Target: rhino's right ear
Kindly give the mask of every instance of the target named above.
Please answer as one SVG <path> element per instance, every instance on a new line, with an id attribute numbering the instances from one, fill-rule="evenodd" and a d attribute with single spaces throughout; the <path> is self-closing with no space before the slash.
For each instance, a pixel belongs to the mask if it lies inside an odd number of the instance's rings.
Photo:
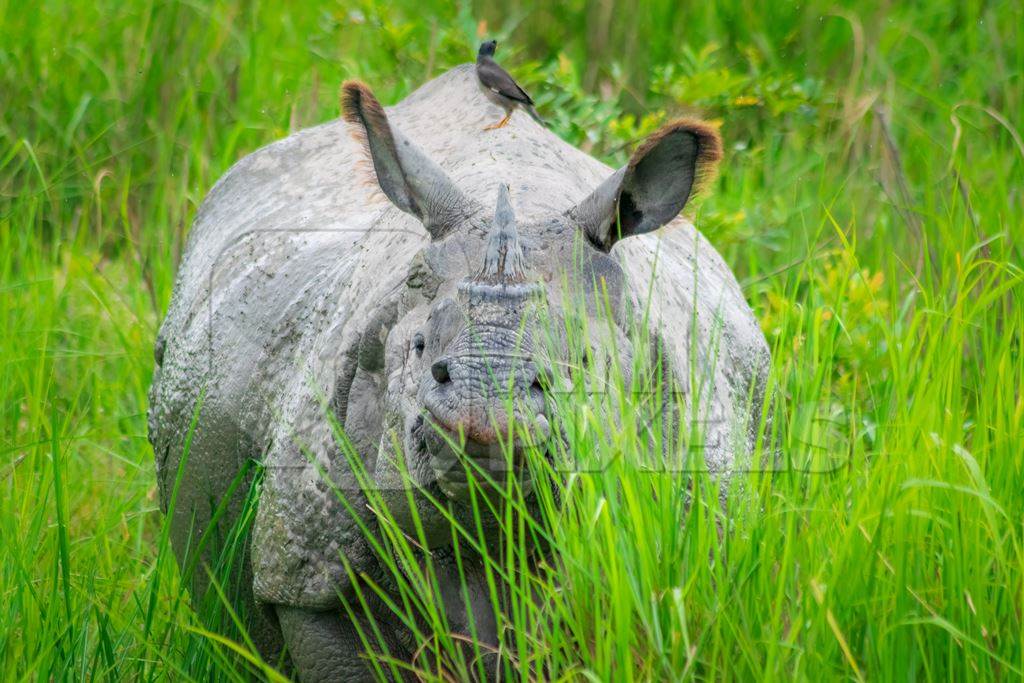
<path id="1" fill-rule="evenodd" d="M 717 131 L 705 122 L 684 119 L 670 123 L 653 134 L 634 152 L 627 165 L 617 170 L 586 198 L 566 213 L 583 230 L 591 243 L 606 253 L 620 239 L 654 230 L 674 219 L 696 191 L 712 177 L 722 154 L 721 140 Z"/>
<path id="2" fill-rule="evenodd" d="M 369 153 L 380 189 L 396 207 L 419 218 L 434 240 L 442 237 L 465 223 L 479 208 L 458 189 L 444 171 L 396 128 L 390 124 L 383 108 L 368 86 L 358 81 L 348 81 L 343 84 L 341 94 L 341 106 L 344 119 L 350 124 L 357 139 L 361 141 Z"/>

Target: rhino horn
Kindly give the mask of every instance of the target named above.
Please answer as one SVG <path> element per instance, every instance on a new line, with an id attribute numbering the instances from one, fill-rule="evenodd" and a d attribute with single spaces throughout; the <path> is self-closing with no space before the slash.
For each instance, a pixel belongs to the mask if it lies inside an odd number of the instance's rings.
<path id="1" fill-rule="evenodd" d="M 499 187 L 494 217 L 489 233 L 483 267 L 475 279 L 490 284 L 506 284 L 521 283 L 525 281 L 525 261 L 517 230 L 515 216 L 511 203 L 508 186 L 502 183 Z"/>

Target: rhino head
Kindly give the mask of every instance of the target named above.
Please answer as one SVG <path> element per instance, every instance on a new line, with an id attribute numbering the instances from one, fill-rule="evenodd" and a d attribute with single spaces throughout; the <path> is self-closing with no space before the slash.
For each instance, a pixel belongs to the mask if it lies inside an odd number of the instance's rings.
<path id="1" fill-rule="evenodd" d="M 584 200 L 556 214 L 517 218 L 508 178 L 493 178 L 497 201 L 467 195 L 438 165 L 388 121 L 386 113 L 367 86 L 349 81 L 342 89 L 343 114 L 355 136 L 364 143 L 380 190 L 395 207 L 418 218 L 431 238 L 413 259 L 406 280 L 407 292 L 372 333 L 376 358 L 366 362 L 379 370 L 383 431 L 379 433 L 378 473 L 397 444 L 413 477 L 456 500 L 466 495 L 465 471 L 459 460 L 468 457 L 487 464 L 500 476 L 508 443 L 517 451 L 524 441 L 542 442 L 551 432 L 545 404 L 545 385 L 564 375 L 571 356 L 566 344 L 542 344 L 539 317 L 568 326 L 566 292 L 575 292 L 584 299 L 586 315 L 594 316 L 582 361 L 628 368 L 632 351 L 626 331 L 627 295 L 622 267 L 609 253 L 617 241 L 655 230 L 676 217 L 721 156 L 721 143 L 715 130 L 695 120 L 670 123 L 644 142 L 626 165 L 613 173 Z M 610 332 L 606 321 L 609 307 L 616 324 Z M 522 432 L 512 434 L 513 422 Z"/>

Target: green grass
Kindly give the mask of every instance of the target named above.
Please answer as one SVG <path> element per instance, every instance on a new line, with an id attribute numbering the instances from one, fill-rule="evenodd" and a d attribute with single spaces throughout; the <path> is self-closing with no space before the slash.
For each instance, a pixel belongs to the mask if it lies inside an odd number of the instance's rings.
<path id="1" fill-rule="evenodd" d="M 773 348 L 778 421 L 789 452 L 816 452 L 829 473 L 745 476 L 720 542 L 711 489 L 697 484 L 690 506 L 677 495 L 678 477 L 641 474 L 624 460 L 603 475 L 580 477 L 564 510 L 517 532 L 497 567 L 519 562 L 535 529 L 547 532 L 561 564 L 514 575 L 549 598 L 545 612 L 519 601 L 510 649 L 520 657 L 515 677 L 576 679 L 751 678 L 1017 679 L 1024 676 L 1024 357 L 1024 140 L 1024 13 L 1018 3 L 982 2 L 848 6 L 818 0 L 759 11 L 759 3 L 734 0 L 683 7 L 677 2 L 566 4 L 556 7 L 450 5 L 436 0 L 334 4 L 153 2 L 21 3 L 0 0 L 0 590 L 0 676 L 10 680 L 63 678 L 195 679 L 243 677 L 244 652 L 202 630 L 165 542 L 144 418 L 155 330 L 171 292 L 176 262 L 196 207 L 217 178 L 240 156 L 293 130 L 336 116 L 336 87 L 347 77 L 362 77 L 389 103 L 449 66 L 470 59 L 481 29 L 502 40 L 502 59 L 529 87 L 557 134 L 610 162 L 621 163 L 635 140 L 672 115 L 696 112 L 721 123 L 727 151 L 720 178 L 695 213 L 697 222 L 734 268 Z M 424 636 L 449 638 L 439 614 Z"/>

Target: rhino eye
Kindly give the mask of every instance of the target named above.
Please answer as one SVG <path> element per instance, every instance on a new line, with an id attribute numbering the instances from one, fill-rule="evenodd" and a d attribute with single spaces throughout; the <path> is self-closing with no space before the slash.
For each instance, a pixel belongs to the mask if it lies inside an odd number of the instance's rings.
<path id="1" fill-rule="evenodd" d="M 413 347 L 415 351 L 417 357 L 421 357 L 423 353 L 425 346 L 425 341 L 424 336 L 420 333 L 416 333 L 413 338 Z"/>

